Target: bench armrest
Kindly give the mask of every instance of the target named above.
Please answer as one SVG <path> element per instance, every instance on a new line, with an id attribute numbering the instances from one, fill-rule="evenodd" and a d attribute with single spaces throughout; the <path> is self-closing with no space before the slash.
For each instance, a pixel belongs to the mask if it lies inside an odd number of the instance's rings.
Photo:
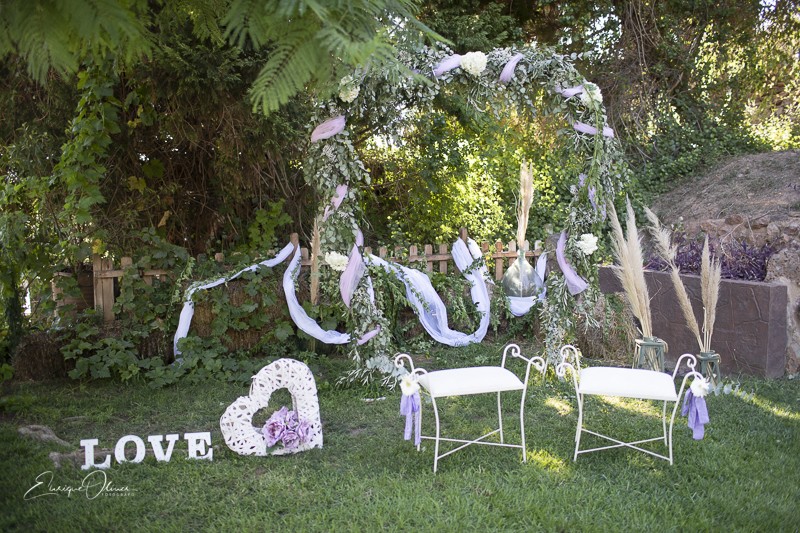
<path id="1" fill-rule="evenodd" d="M 394 364 L 396 368 L 401 369 L 406 369 L 407 372 L 416 378 L 424 374 L 427 374 L 427 370 L 420 368 L 415 368 L 413 361 L 410 355 L 405 353 L 397 353 L 394 358 Z M 410 370 L 405 368 L 405 364 L 406 360 L 410 369 Z"/>
<path id="2" fill-rule="evenodd" d="M 500 367 L 505 368 L 508 355 L 522 360 L 527 363 L 524 383 L 527 388 L 530 372 L 532 365 L 540 374 L 544 375 L 546 364 L 545 360 L 539 356 L 535 356 L 527 358 L 522 355 L 519 347 L 517 344 L 511 343 L 504 348 L 503 354 Z"/>

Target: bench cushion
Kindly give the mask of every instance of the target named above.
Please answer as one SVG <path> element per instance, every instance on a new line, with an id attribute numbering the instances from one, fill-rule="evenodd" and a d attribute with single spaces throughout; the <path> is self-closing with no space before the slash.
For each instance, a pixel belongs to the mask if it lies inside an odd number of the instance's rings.
<path id="1" fill-rule="evenodd" d="M 473 367 L 435 371 L 419 376 L 418 383 L 427 390 L 432 397 L 456 396 L 524 389 L 524 384 L 515 374 L 504 368 L 497 366 L 488 366 L 484 367 Z"/>
<path id="2" fill-rule="evenodd" d="M 581 394 L 611 396 L 668 401 L 677 401 L 677 395 L 674 383 L 671 375 L 655 371 L 640 369 L 605 367 L 591 367 L 580 370 L 578 392 Z"/>

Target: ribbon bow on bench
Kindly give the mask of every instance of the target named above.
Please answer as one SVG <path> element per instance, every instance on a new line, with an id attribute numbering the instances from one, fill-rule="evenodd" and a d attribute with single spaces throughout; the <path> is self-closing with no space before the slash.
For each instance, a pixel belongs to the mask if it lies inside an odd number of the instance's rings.
<path id="1" fill-rule="evenodd" d="M 421 441 L 421 419 L 420 415 L 421 403 L 419 391 L 420 387 L 416 379 L 407 373 L 401 380 L 400 385 L 402 393 L 400 408 L 400 414 L 406 416 L 404 436 L 404 440 L 410 440 L 412 432 L 412 423 L 414 424 L 415 436 L 414 442 L 415 446 L 419 446 Z"/>
<path id="2" fill-rule="evenodd" d="M 685 417 L 688 413 L 688 427 L 693 430 L 693 438 L 700 441 L 704 436 L 704 425 L 709 422 L 709 417 L 706 403 L 704 398 L 708 392 L 709 388 L 708 381 L 704 378 L 695 378 L 685 396 L 681 414 Z"/>

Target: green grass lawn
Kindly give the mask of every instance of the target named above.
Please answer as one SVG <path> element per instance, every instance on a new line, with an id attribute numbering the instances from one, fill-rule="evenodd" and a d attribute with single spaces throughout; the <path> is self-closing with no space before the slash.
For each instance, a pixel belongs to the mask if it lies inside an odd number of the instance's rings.
<path id="1" fill-rule="evenodd" d="M 796 531 L 800 525 L 800 386 L 790 379 L 771 381 L 741 378 L 741 390 L 753 394 L 712 396 L 708 400 L 711 421 L 704 441 L 693 441 L 684 418 L 677 418 L 674 434 L 675 465 L 633 451 L 616 449 L 572 458 L 577 413 L 571 385 L 552 380 L 542 384 L 538 375 L 530 386 L 526 409 L 528 462 L 522 464 L 518 450 L 473 446 L 441 460 L 438 474 L 432 474 L 432 442 L 424 441 L 421 453 L 402 438 L 403 420 L 399 415 L 399 391 L 387 392 L 385 401 L 364 402 L 364 389 L 319 391 L 325 447 L 290 457 L 240 457 L 226 448 L 217 424 L 227 405 L 248 392 L 246 386 L 227 384 L 181 385 L 162 390 L 110 382 L 11 383 L 5 383 L 0 435 L 0 530 L 169 530 L 363 531 L 392 530 L 647 531 L 694 530 Z M 213 462 L 186 460 L 186 441 L 178 441 L 171 463 L 158 463 L 150 456 L 141 464 L 114 464 L 105 474 L 115 487 L 129 487 L 128 496 L 102 495 L 90 500 L 82 493 L 60 494 L 25 501 L 24 496 L 41 473 L 53 470 L 53 484 L 78 487 L 87 473 L 72 465 L 55 470 L 48 453 L 77 449 L 82 438 L 99 438 L 102 447 L 112 448 L 121 436 L 210 431 L 214 452 Z M 619 402 L 594 398 L 587 422 L 594 428 L 626 438 L 657 435 L 660 428 L 657 406 L 646 402 Z M 494 399 L 488 396 L 452 398 L 440 404 L 445 431 L 473 437 L 493 427 Z M 39 443 L 17 434 L 19 425 L 46 424 L 73 447 Z M 518 440 L 518 393 L 509 393 L 505 402 L 508 440 Z M 455 366 L 464 350 L 441 350 L 428 365 Z M 430 435 L 434 417 L 428 408 L 422 429 Z M 290 399 L 280 390 L 271 403 L 276 409 Z M 501 348 L 495 344 L 465 352 L 495 351 L 498 361 Z"/>

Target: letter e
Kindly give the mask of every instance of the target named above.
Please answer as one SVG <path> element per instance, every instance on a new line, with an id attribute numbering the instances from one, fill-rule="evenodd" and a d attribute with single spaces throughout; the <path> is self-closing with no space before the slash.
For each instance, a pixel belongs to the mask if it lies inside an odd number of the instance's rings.
<path id="1" fill-rule="evenodd" d="M 213 460 L 213 450 L 211 447 L 211 432 L 198 432 L 196 433 L 185 433 L 184 438 L 188 444 L 188 459 L 202 459 Z M 206 454 L 206 446 L 210 447 L 209 448 Z"/>

